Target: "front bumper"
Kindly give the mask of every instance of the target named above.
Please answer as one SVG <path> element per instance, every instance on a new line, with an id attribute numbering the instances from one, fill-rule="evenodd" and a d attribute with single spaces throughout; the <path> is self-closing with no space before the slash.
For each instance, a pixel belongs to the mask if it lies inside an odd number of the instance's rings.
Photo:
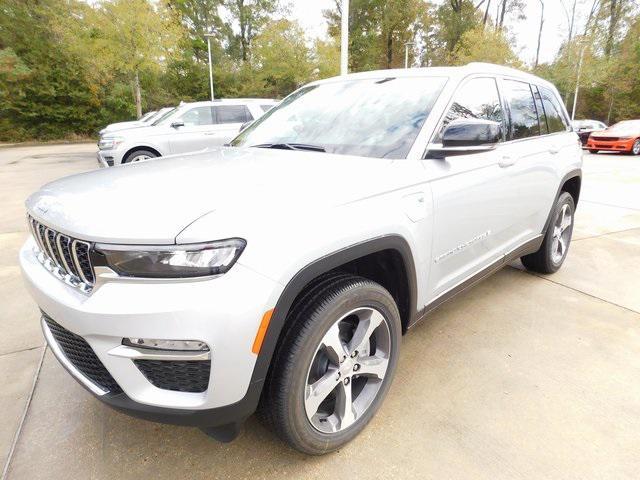
<path id="1" fill-rule="evenodd" d="M 119 389 L 96 389 L 90 378 L 74 367 L 43 323 L 43 329 L 54 354 L 75 379 L 108 405 L 138 417 L 168 423 L 199 426 L 224 425 L 242 420 L 255 411 L 264 378 L 253 378 L 257 357 L 251 350 L 263 313 L 273 307 L 282 289 L 280 285 L 258 274 L 238 263 L 225 275 L 217 278 L 186 281 L 125 279 L 99 274 L 94 290 L 88 295 L 62 282 L 43 267 L 35 256 L 31 237 L 20 252 L 20 264 L 29 289 L 42 311 L 62 327 L 85 341 L 117 384 Z M 209 346 L 211 361 L 208 388 L 201 393 L 169 390 L 154 386 L 135 364 L 132 358 L 118 354 L 123 338 L 193 339 L 203 341 Z"/>
<path id="2" fill-rule="evenodd" d="M 99 166 L 103 168 L 110 167 L 114 166 L 114 156 L 113 152 L 108 150 L 104 151 L 100 149 L 97 153 L 97 159 Z"/>
<path id="3" fill-rule="evenodd" d="M 601 140 L 595 140 L 590 137 L 585 148 L 589 150 L 617 151 L 630 152 L 632 148 L 634 141 L 633 139 L 627 140 L 617 140 L 613 141 Z"/>

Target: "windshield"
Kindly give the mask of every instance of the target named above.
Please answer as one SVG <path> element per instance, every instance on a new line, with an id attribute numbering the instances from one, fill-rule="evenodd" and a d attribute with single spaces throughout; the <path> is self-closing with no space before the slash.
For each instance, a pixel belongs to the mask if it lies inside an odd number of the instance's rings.
<path id="1" fill-rule="evenodd" d="M 173 114 L 177 109 L 178 108 L 169 108 L 171 109 L 167 109 L 163 114 L 162 109 L 159 113 L 161 114 L 154 120 L 152 124 L 154 126 L 159 124 Z"/>
<path id="2" fill-rule="evenodd" d="M 608 132 L 617 134 L 618 135 L 627 135 L 634 136 L 640 134 L 640 121 L 623 121 L 615 124 L 611 126 L 607 129 Z"/>
<path id="3" fill-rule="evenodd" d="M 155 111 L 150 111 L 143 115 L 139 120 L 141 122 L 146 122 L 150 120 L 157 112 Z"/>
<path id="4" fill-rule="evenodd" d="M 326 152 L 380 158 L 405 158 L 446 82 L 446 78 L 432 77 L 400 78 L 348 80 L 304 87 L 289 96 L 246 129 L 230 143 L 234 146 L 260 146 L 265 147 L 291 144 Z"/>

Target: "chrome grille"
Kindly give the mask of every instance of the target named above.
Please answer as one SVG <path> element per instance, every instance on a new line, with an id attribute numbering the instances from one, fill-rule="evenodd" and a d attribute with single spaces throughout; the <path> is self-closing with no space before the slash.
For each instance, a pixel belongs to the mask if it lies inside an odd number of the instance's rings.
<path id="1" fill-rule="evenodd" d="M 32 217 L 28 217 L 29 227 L 38 247 L 38 258 L 42 264 L 56 276 L 67 283 L 87 293 L 92 290 L 95 280 L 94 273 L 90 257 L 91 243 L 69 237 L 54 230 L 40 223 Z"/>

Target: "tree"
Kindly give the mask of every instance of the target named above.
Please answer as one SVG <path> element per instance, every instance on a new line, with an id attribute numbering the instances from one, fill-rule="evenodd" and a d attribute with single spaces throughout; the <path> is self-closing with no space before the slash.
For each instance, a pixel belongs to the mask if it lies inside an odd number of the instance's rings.
<path id="1" fill-rule="evenodd" d="M 425 12 L 426 6 L 423 0 L 351 0 L 349 16 L 349 62 L 351 71 L 369 70 L 380 68 L 395 68 L 403 66 L 404 50 L 404 43 L 414 40 L 420 28 L 422 16 Z M 336 0 L 334 9 L 323 12 L 328 23 L 329 34 L 336 42 L 340 35 L 340 24 L 341 20 L 340 1 Z"/>
<path id="2" fill-rule="evenodd" d="M 256 36 L 260 34 L 262 30 L 269 22 L 272 15 L 278 11 L 279 7 L 279 0 L 226 0 L 225 5 L 234 20 L 238 23 L 239 29 L 239 34 L 231 34 L 230 39 L 232 44 L 239 44 L 240 48 L 240 57 L 243 62 L 247 62 L 250 57 L 251 44 Z"/>
<path id="3" fill-rule="evenodd" d="M 541 8 L 541 12 L 537 42 L 536 56 L 535 59 L 534 68 L 537 68 L 539 63 L 539 57 L 541 44 L 542 34 L 544 22 L 544 0 L 539 0 Z"/>
<path id="4" fill-rule="evenodd" d="M 515 67 L 521 67 L 521 63 L 517 56 L 510 47 L 511 42 L 507 39 L 502 31 L 497 32 L 483 28 L 481 24 L 464 33 L 450 58 L 450 62 L 455 65 L 464 65 L 470 62 L 486 62 Z"/>
<path id="5" fill-rule="evenodd" d="M 259 94 L 271 97 L 282 97 L 295 90 L 311 78 L 314 68 L 311 51 L 307 44 L 303 30 L 297 23 L 284 19 L 270 22 L 262 32 L 253 40 L 253 51 L 251 59 L 252 71 L 258 84 L 256 90 Z"/>
<path id="6" fill-rule="evenodd" d="M 76 1 L 77 14 L 69 20 L 65 19 L 58 23 L 56 30 L 65 40 L 74 53 L 86 63 L 89 69 L 102 79 L 108 79 L 121 75 L 130 82 L 137 116 L 142 116 L 142 95 L 140 79 L 145 72 L 154 71 L 158 75 L 176 51 L 176 45 L 180 43 L 181 33 L 178 20 L 161 0 L 152 4 L 145 0 L 105 0 L 91 8 Z"/>

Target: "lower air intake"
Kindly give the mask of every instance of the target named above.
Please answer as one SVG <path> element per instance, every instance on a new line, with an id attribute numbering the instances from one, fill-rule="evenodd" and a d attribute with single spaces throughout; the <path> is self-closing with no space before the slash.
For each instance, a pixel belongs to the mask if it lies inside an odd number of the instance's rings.
<path id="1" fill-rule="evenodd" d="M 173 361 L 151 360 L 135 360 L 134 363 L 143 374 L 155 387 L 166 390 L 195 393 L 204 392 L 208 388 L 211 364 L 210 360 L 194 361 Z"/>

